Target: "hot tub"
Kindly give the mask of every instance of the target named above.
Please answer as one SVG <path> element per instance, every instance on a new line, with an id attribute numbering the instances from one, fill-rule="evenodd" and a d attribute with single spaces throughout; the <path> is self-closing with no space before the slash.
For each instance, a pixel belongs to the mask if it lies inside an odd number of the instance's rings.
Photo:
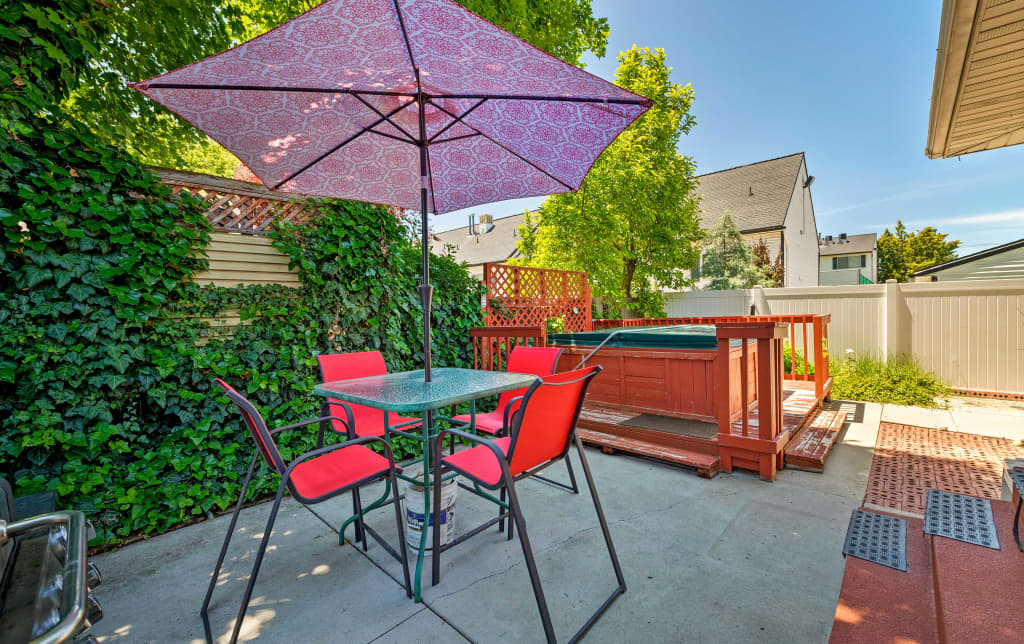
<path id="1" fill-rule="evenodd" d="M 714 423 L 718 421 L 715 391 L 719 368 L 728 368 L 720 364 L 715 326 L 689 325 L 679 328 L 631 329 L 620 333 L 611 339 L 587 361 L 587 365 L 602 365 L 603 371 L 594 380 L 588 391 L 587 402 L 638 413 L 691 419 Z M 553 334 L 548 336 L 548 345 L 563 348 L 558 365 L 558 371 L 574 369 L 582 359 L 616 330 L 610 329 L 581 333 Z M 728 412 L 730 420 L 738 417 L 742 411 L 740 379 L 742 345 L 740 340 L 732 340 L 729 351 L 730 400 Z M 755 400 L 756 362 L 756 343 L 748 344 L 747 379 L 747 405 Z"/>

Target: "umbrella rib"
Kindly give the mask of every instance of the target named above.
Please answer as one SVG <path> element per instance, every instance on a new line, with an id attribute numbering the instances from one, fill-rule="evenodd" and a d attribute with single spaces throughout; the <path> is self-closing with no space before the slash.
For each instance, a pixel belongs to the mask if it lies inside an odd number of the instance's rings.
<path id="1" fill-rule="evenodd" d="M 463 139 L 481 136 L 480 132 L 473 132 L 473 133 L 461 135 L 439 140 L 433 142 L 436 144 L 451 142 Z"/>
<path id="2" fill-rule="evenodd" d="M 156 88 L 161 89 L 180 89 L 225 90 L 283 92 L 324 93 L 328 94 L 337 93 L 355 95 L 359 94 L 380 96 L 415 97 L 416 93 L 379 90 L 356 90 L 345 88 L 288 87 L 274 86 L 233 85 L 217 84 L 175 83 L 161 82 L 139 84 L 140 89 Z"/>
<path id="3" fill-rule="evenodd" d="M 478 134 L 529 165 L 568 189 L 571 192 L 575 190 L 572 186 L 534 163 L 520 154 L 507 147 L 468 123 L 463 124 Z M 454 118 L 456 116 L 443 107 L 431 102 L 436 108 L 448 114 Z"/>
<path id="4" fill-rule="evenodd" d="M 405 25 L 403 16 L 397 0 L 393 2 L 396 14 L 398 18 L 400 27 L 407 51 L 409 57 L 409 61 L 414 70 L 418 69 L 411 47 L 411 45 Z M 417 79 L 418 90 L 422 88 L 419 85 L 419 80 Z"/>
<path id="5" fill-rule="evenodd" d="M 408 138 L 408 142 L 416 145 L 419 141 L 410 134 L 398 123 L 390 119 L 391 116 L 412 103 L 408 103 L 399 107 L 399 109 L 387 115 L 384 114 L 374 106 L 357 94 L 353 94 L 354 97 L 398 130 Z"/>
<path id="6" fill-rule="evenodd" d="M 433 143 L 439 136 L 452 127 L 460 122 L 471 113 L 483 104 L 488 99 L 482 99 L 475 104 L 436 133 L 428 141 L 428 143 Z M 451 141 L 455 139 L 447 139 Z"/>
<path id="7" fill-rule="evenodd" d="M 381 117 L 376 121 L 364 127 L 354 134 L 304 166 L 291 174 L 271 187 L 271 190 L 275 190 L 296 177 L 357 138 L 363 134 L 372 131 L 373 128 L 388 119 L 385 117 Z M 392 115 L 407 106 L 403 105 L 388 113 Z"/>
<path id="8" fill-rule="evenodd" d="M 481 94 L 445 94 L 443 95 L 430 95 L 429 98 L 473 99 L 546 101 L 585 103 L 640 105 L 648 105 L 652 103 L 651 99 L 644 98 L 632 99 L 585 97 L 552 96 Z"/>

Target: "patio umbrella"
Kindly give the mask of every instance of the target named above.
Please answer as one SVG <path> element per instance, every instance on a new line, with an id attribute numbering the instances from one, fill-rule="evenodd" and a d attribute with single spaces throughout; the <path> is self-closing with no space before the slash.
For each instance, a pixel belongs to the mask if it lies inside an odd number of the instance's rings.
<path id="1" fill-rule="evenodd" d="M 420 211 L 423 255 L 420 295 L 423 306 L 424 365 L 426 380 L 430 379 L 430 313 L 432 293 L 429 276 L 428 212 L 444 213 L 484 203 L 578 190 L 594 161 L 622 130 L 649 108 L 651 101 L 546 54 L 449 0 L 331 0 L 244 44 L 131 87 L 169 108 L 232 152 L 272 190 L 385 204 Z"/>

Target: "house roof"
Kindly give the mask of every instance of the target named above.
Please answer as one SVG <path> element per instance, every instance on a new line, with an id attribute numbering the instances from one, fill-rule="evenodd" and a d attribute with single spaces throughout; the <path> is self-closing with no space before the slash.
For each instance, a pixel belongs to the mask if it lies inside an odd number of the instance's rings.
<path id="1" fill-rule="evenodd" d="M 482 234 L 470 235 L 468 226 L 434 234 L 440 241 L 432 241 L 431 250 L 436 253 L 442 253 L 446 244 L 456 246 L 455 261 L 464 262 L 472 266 L 488 263 L 502 263 L 513 257 L 518 255 L 517 243 L 520 239 L 518 228 L 525 223 L 525 213 L 493 219 L 493 229 Z"/>
<path id="2" fill-rule="evenodd" d="M 998 255 L 1024 247 L 1024 239 L 1021 239 L 987 249 L 913 272 L 912 277 L 923 276 L 973 263 L 978 263 Z M 998 259 L 987 263 L 993 278 L 995 273 L 1000 273 L 999 277 L 1024 277 L 1024 268 L 1015 262 L 1012 266 L 1000 266 Z M 1006 273 L 1013 273 L 1013 275 L 1006 275 Z"/>
<path id="3" fill-rule="evenodd" d="M 1024 2 L 963 0 L 944 0 L 940 25 L 925 154 L 931 158 L 947 158 L 969 153 L 1024 143 L 1024 112 L 1021 108 L 1022 82 L 1024 71 Z"/>
<path id="4" fill-rule="evenodd" d="M 870 253 L 876 248 L 877 242 L 877 235 L 873 233 L 864 234 L 848 235 L 845 240 L 841 240 L 838 235 L 833 235 L 830 243 L 823 238 L 819 240 L 819 255 L 823 256 Z"/>
<path id="5" fill-rule="evenodd" d="M 801 152 L 785 156 L 697 176 L 698 192 L 703 194 L 701 205 L 702 211 L 702 228 L 709 229 L 720 220 L 724 211 L 729 210 L 735 223 L 741 232 L 751 232 L 759 230 L 782 228 L 805 155 Z"/>

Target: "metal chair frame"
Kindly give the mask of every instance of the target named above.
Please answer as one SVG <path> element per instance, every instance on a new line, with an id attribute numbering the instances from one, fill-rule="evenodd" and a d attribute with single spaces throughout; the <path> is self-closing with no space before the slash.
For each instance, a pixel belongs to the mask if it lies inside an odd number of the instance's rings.
<path id="1" fill-rule="evenodd" d="M 235 622 L 230 640 L 231 644 L 237 642 L 245 615 L 286 488 L 304 506 L 316 504 L 351 490 L 355 499 L 358 488 L 367 484 L 383 480 L 392 493 L 399 541 L 399 552 L 395 551 L 375 533 L 371 533 L 390 554 L 402 563 L 406 594 L 412 597 L 408 558 L 399 499 L 395 464 L 390 446 L 386 441 L 378 437 L 359 438 L 323 447 L 324 429 L 330 420 L 346 421 L 336 416 L 326 416 L 268 430 L 258 410 L 246 399 L 236 392 L 225 389 L 226 395 L 252 419 L 264 445 L 269 453 L 272 466 L 281 479 Z M 389 470 L 355 481 L 318 497 L 308 498 L 298 493 L 291 481 L 291 476 L 296 466 L 312 458 L 371 442 L 377 442 L 383 445 L 386 457 L 390 464 Z M 200 612 L 207 642 L 214 642 L 208 611 L 223 563 L 259 459 L 265 456 L 257 444 L 252 458 L 205 596 Z M 319 423 L 317 448 L 298 457 L 286 467 L 271 437 L 282 432 L 308 426 Z M 356 500 L 358 516 L 362 524 L 363 509 Z M 366 550 L 366 532 L 361 533 L 363 545 Z"/>
<path id="2" fill-rule="evenodd" d="M 432 585 L 436 585 L 440 579 L 440 558 L 441 554 L 502 520 L 506 514 L 511 514 L 508 539 L 512 539 L 512 524 L 516 526 L 546 638 L 549 643 L 557 642 L 549 609 L 547 604 L 515 487 L 517 481 L 536 476 L 538 472 L 566 457 L 571 443 L 575 444 L 618 584 L 610 595 L 569 640 L 575 642 L 581 639 L 617 598 L 626 591 L 625 580 L 586 456 L 576 428 L 583 401 L 592 379 L 602 370 L 598 365 L 590 373 L 570 381 L 557 383 L 546 383 L 539 381 L 530 386 L 523 398 L 522 409 L 527 408 L 532 394 L 542 386 L 563 386 L 586 380 L 581 390 L 565 445 L 561 457 L 556 456 L 537 466 L 513 476 L 509 468 L 516 444 L 515 436 L 510 445 L 507 456 L 492 442 L 469 433 L 455 429 L 443 430 L 438 437 L 434 465 L 433 516 L 440 516 L 440 483 L 443 466 L 441 440 L 446 434 L 453 434 L 473 443 L 486 446 L 494 455 L 501 467 L 501 479 L 493 486 L 477 480 L 472 487 L 460 485 L 478 496 L 498 505 L 503 510 L 498 517 L 476 527 L 448 544 L 440 545 L 440 531 L 438 522 L 434 522 L 433 537 Z M 523 413 L 517 413 L 514 418 L 513 437 L 517 434 L 523 418 Z M 496 498 L 480 488 L 501 489 L 501 498 Z"/>

